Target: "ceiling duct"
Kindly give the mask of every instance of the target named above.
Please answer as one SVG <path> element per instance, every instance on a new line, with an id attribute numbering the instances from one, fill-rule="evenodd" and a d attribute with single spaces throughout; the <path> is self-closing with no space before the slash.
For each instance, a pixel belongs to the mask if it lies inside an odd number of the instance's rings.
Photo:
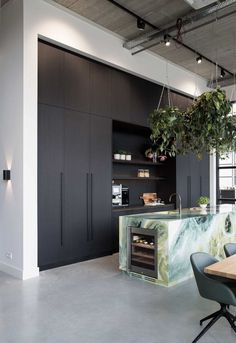
<path id="1" fill-rule="evenodd" d="M 215 0 L 183 0 L 187 3 L 193 8 L 196 10 L 207 6 L 209 5 L 218 2 Z"/>
<path id="2" fill-rule="evenodd" d="M 216 88 L 218 86 L 222 87 L 226 87 L 231 85 L 235 85 L 236 79 L 235 80 L 235 75 L 231 76 L 230 74 L 229 76 L 222 78 L 224 79 L 219 79 L 211 81 L 208 82 L 207 87 L 212 88 Z"/>
<path id="3" fill-rule="evenodd" d="M 171 24 L 167 27 L 165 27 L 161 30 L 159 29 L 155 29 L 150 31 L 124 43 L 123 46 L 129 50 L 142 46 L 142 45 L 151 42 L 153 47 L 154 45 L 152 41 L 157 38 L 162 37 L 168 32 L 168 36 L 176 32 L 176 22 Z M 227 0 L 219 2 L 215 2 L 211 5 L 209 5 L 205 8 L 194 11 L 187 15 L 182 18 L 182 25 L 192 24 L 190 23 L 196 22 L 216 12 L 224 9 L 236 3 L 236 0 Z M 146 49 L 150 48 L 146 45 Z M 144 47 L 139 50 L 144 50 Z"/>

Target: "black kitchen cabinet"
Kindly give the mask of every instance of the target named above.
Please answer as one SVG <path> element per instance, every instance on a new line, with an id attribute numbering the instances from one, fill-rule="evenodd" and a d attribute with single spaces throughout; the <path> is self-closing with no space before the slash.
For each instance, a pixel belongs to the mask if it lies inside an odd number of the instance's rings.
<path id="1" fill-rule="evenodd" d="M 161 92 L 161 87 L 141 78 L 130 76 L 131 80 L 130 89 L 130 107 L 131 123 L 147 127 L 149 126 L 148 119 L 150 113 L 158 106 Z"/>
<path id="2" fill-rule="evenodd" d="M 112 163 L 111 159 L 112 153 L 112 121 L 106 118 L 100 118 L 95 116 L 91 116 L 91 126 L 90 130 L 91 134 L 90 144 L 90 176 L 91 198 L 91 221 L 90 225 L 91 243 L 91 249 L 94 255 L 95 254 L 112 252 L 111 210 L 111 205 L 112 201 L 111 194 L 112 194 L 111 187 Z"/>
<path id="3" fill-rule="evenodd" d="M 39 266 L 42 266 L 57 263 L 64 260 L 63 229 L 63 183 L 64 161 L 64 114 L 62 109 L 56 107 L 44 105 L 39 105 L 38 133 L 38 221 L 38 260 Z"/>
<path id="4" fill-rule="evenodd" d="M 72 259 L 81 258 L 89 255 L 88 234 L 89 236 L 89 220 L 88 216 L 89 198 L 88 180 L 89 176 L 89 140 L 90 118 L 87 114 L 66 110 L 65 113 L 65 138 L 64 142 L 65 146 L 65 169 L 64 167 L 65 173 L 65 197 L 64 201 L 65 211 L 65 226 L 64 230 L 65 234 L 65 242 L 68 248 L 68 259 Z"/>
<path id="5" fill-rule="evenodd" d="M 150 90 L 148 81 L 145 80 L 137 77 L 132 76 L 134 77 L 129 77 L 131 78 L 130 97 L 131 117 L 131 121 L 132 123 L 144 126 L 148 126 L 148 116 L 150 108 Z"/>
<path id="6" fill-rule="evenodd" d="M 118 70 L 112 69 L 111 74 L 111 114 L 113 119 L 120 120 L 126 122 L 130 122 L 131 119 L 130 116 L 131 109 L 130 104 L 130 75 Z"/>
<path id="7" fill-rule="evenodd" d="M 111 69 L 108 67 L 99 63 L 94 62 L 90 62 L 90 113 L 107 117 L 111 117 Z"/>
<path id="8" fill-rule="evenodd" d="M 171 92 L 171 96 L 170 94 L 171 102 L 181 110 L 185 110 L 184 111 L 189 107 L 190 107 L 193 101 L 192 99 L 183 95 L 176 93 L 172 91 Z"/>
<path id="9" fill-rule="evenodd" d="M 183 207 L 190 207 L 197 206 L 197 199 L 201 196 L 209 196 L 209 156 L 206 154 L 200 161 L 196 156 L 192 154 L 189 154 L 181 156 L 177 156 L 176 161 L 176 191 L 181 195 Z"/>
<path id="10" fill-rule="evenodd" d="M 38 47 L 38 98 L 40 103 L 48 104 L 58 106 L 64 106 L 64 53 L 62 50 L 41 42 L 39 42 Z"/>
<path id="11" fill-rule="evenodd" d="M 103 255 L 112 252 L 111 219 L 111 119 L 97 117 L 80 112 L 60 109 L 52 106 L 39 105 L 39 217 L 38 225 L 39 229 L 39 266 L 41 270 L 54 266 L 65 264 Z"/>
<path id="12" fill-rule="evenodd" d="M 90 92 L 90 82 L 89 78 L 90 68 L 90 62 L 84 58 L 78 56 L 67 52 L 65 55 L 65 65 L 64 69 L 65 89 L 64 87 L 65 106 L 66 108 L 75 110 L 83 112 L 89 112 Z"/>

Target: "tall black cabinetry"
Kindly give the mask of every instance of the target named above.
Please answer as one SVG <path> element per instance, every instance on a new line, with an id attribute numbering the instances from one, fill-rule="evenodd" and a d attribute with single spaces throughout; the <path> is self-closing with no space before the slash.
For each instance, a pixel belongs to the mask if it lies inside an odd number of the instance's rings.
<path id="1" fill-rule="evenodd" d="M 202 159 L 198 159 L 192 154 L 188 154 L 183 156 L 177 156 L 176 161 L 176 191 L 181 195 L 182 201 L 182 207 L 188 207 L 197 206 L 197 199 L 201 196 L 209 196 L 209 156 L 205 155 Z"/>
<path id="2" fill-rule="evenodd" d="M 38 215 L 39 249 L 39 267 L 43 269 L 53 266 L 107 254 L 112 251 L 111 213 L 111 120 L 107 118 L 101 118 L 83 113 L 59 108 L 54 106 L 39 104 L 39 157 L 38 191 L 39 211 Z"/>
<path id="3" fill-rule="evenodd" d="M 38 80 L 39 120 L 38 201 L 39 265 L 41 269 L 106 254 L 112 251 L 111 238 L 111 230 L 113 230 L 113 242 L 119 231 L 111 225 L 111 213 L 112 153 L 116 148 L 133 152 L 133 159 L 124 163 L 113 162 L 113 180 L 126 185 L 130 188 L 130 206 L 125 211 L 143 212 L 142 202 L 138 196 L 144 192 L 157 192 L 166 203 L 171 192 L 177 191 L 183 196 L 183 206 L 192 206 L 198 194 L 207 194 L 208 184 L 208 161 L 204 160 L 197 168 L 191 156 L 177 157 L 176 180 L 175 186 L 175 159 L 155 165 L 143 159 L 150 132 L 148 132 L 148 115 L 159 103 L 162 87 L 153 83 L 41 41 L 39 45 L 39 69 Z M 183 110 L 191 104 L 192 100 L 171 91 L 171 101 Z M 151 176 L 147 182 L 136 177 L 139 168 L 150 169 Z M 165 90 L 160 106 L 168 104 L 168 98 Z M 114 210 L 113 215 L 117 226 L 119 210 Z M 113 121 L 113 151 L 112 149 L 112 120 Z M 114 250 L 117 250 L 118 242 L 116 241 Z M 200 169 L 200 178 L 197 174 Z"/>

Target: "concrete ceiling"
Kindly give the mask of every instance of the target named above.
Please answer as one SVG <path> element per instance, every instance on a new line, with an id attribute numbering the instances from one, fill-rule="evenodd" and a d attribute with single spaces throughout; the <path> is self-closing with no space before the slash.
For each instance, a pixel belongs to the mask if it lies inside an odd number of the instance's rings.
<path id="1" fill-rule="evenodd" d="M 9 0 L 0 0 L 0 7 L 4 6 Z"/>
<path id="2" fill-rule="evenodd" d="M 195 23 L 191 23 L 183 27 L 183 32 L 198 26 L 195 30 L 182 34 L 182 42 L 197 52 L 215 62 L 232 73 L 236 73 L 236 3 L 227 8 L 200 20 Z M 133 39 L 141 34 L 136 25 L 137 19 L 108 0 L 53 0 L 57 3 L 81 15 L 115 33 L 123 37 L 125 41 Z M 117 3 L 125 7 L 141 18 L 162 30 L 176 22 L 177 18 L 180 18 L 195 11 L 186 0 L 116 0 Z M 219 76 L 219 68 L 203 59 L 203 61 L 199 66 L 196 62 L 197 55 L 183 46 L 172 41 L 171 47 L 167 47 L 162 43 L 150 48 L 151 51 L 209 80 L 213 80 L 216 75 L 216 69 Z M 146 25 L 145 33 L 154 28 Z M 205 24 L 210 21 L 211 19 L 211 23 Z M 220 16 L 224 16 L 221 20 Z"/>

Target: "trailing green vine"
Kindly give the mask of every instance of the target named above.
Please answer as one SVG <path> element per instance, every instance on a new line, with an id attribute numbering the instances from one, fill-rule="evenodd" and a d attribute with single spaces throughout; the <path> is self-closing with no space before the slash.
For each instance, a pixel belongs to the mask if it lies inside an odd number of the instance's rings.
<path id="1" fill-rule="evenodd" d="M 229 115 L 231 108 L 231 103 L 226 97 L 225 92 L 219 88 L 206 92 L 200 95 L 190 108 L 186 112 L 182 112 L 176 107 L 168 107 L 156 109 L 149 115 L 149 121 L 151 132 L 151 139 L 159 155 L 163 155 L 176 156 L 176 154 L 183 154 L 191 152 L 200 157 L 205 153 L 210 153 L 214 152 L 221 155 L 228 151 L 232 151 L 236 150 L 236 117 Z"/>

